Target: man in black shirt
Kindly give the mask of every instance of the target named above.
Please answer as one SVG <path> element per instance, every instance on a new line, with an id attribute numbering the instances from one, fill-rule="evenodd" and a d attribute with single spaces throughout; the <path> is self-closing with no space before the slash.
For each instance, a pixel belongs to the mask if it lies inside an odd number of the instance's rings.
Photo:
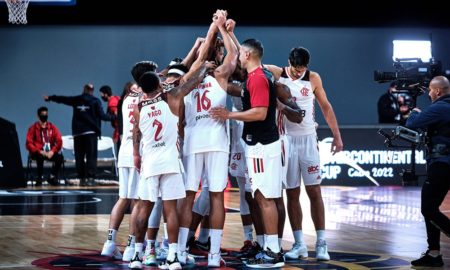
<path id="1" fill-rule="evenodd" d="M 95 178 L 97 167 L 97 138 L 101 136 L 101 120 L 108 121 L 112 121 L 112 116 L 105 114 L 102 107 L 101 101 L 97 98 L 93 96 L 94 86 L 91 84 L 86 84 L 83 88 L 83 94 L 76 96 L 58 96 L 54 95 L 50 96 L 44 96 L 44 101 L 51 101 L 71 106 L 73 107 L 72 130 L 72 134 L 74 137 L 74 148 L 77 174 L 80 181 L 80 186 L 91 186 L 95 184 L 94 180 Z"/>

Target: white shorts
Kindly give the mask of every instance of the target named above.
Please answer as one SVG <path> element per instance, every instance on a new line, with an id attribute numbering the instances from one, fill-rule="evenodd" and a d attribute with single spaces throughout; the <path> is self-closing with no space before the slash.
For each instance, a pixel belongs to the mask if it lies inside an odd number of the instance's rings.
<path id="1" fill-rule="evenodd" d="M 291 189 L 299 187 L 301 182 L 300 183 L 302 177 L 305 185 L 316 185 L 320 184 L 322 180 L 321 176 L 320 159 L 317 138 L 316 134 L 311 134 L 309 135 L 299 136 L 291 137 L 293 136 L 288 136 L 290 144 L 290 152 L 288 164 L 288 169 L 286 187 L 287 189 Z"/>
<path id="2" fill-rule="evenodd" d="M 206 182 L 211 192 L 222 192 L 226 188 L 228 180 L 228 153 L 224 152 L 215 151 L 211 152 L 197 153 L 184 157 L 184 165 L 186 172 L 186 176 L 185 187 L 187 191 L 198 191 L 200 180 L 202 176 L 206 176 Z"/>
<path id="3" fill-rule="evenodd" d="M 168 200 L 173 200 L 180 199 L 185 197 L 185 192 L 183 180 L 181 173 L 172 173 L 170 174 L 166 174 L 154 176 L 149 177 L 141 180 L 139 184 L 139 188 L 138 195 L 141 200 L 148 200 L 152 202 L 157 202 L 159 195 L 163 201 Z"/>
<path id="4" fill-rule="evenodd" d="M 192 211 L 202 216 L 206 216 L 209 215 L 210 209 L 210 202 L 209 191 L 208 187 L 203 186 L 201 191 L 199 195 L 196 199 L 194 203 Z"/>
<path id="5" fill-rule="evenodd" d="M 290 147 L 289 141 L 286 135 L 280 135 L 281 153 L 282 174 L 282 180 L 283 188 L 286 188 L 286 182 L 288 166 L 289 154 L 289 145 Z"/>
<path id="6" fill-rule="evenodd" d="M 247 169 L 245 156 L 245 152 L 231 152 L 230 158 L 229 171 L 230 175 L 234 177 L 245 177 Z"/>
<path id="7" fill-rule="evenodd" d="M 119 176 L 119 197 L 122 198 L 134 199 L 138 199 L 138 191 L 139 175 L 135 168 L 133 167 L 120 167 L 118 168 Z"/>
<path id="8" fill-rule="evenodd" d="M 277 198 L 281 197 L 282 185 L 282 179 L 281 175 L 282 171 L 281 152 L 281 144 L 279 140 L 272 143 L 265 145 L 259 143 L 253 146 L 246 145 L 246 153 L 248 169 L 253 194 L 257 189 L 263 194 L 265 198 Z"/>

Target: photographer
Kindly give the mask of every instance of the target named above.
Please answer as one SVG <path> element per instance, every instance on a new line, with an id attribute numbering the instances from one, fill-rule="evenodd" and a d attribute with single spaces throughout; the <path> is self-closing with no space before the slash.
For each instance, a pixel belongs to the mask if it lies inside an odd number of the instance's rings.
<path id="1" fill-rule="evenodd" d="M 405 117 L 409 112 L 409 108 L 405 102 L 405 98 L 400 95 L 393 95 L 396 90 L 397 84 L 396 82 L 392 82 L 387 92 L 380 97 L 377 104 L 378 110 L 379 123 L 386 123 L 393 124 L 404 123 Z"/>
<path id="2" fill-rule="evenodd" d="M 436 76 L 431 81 L 429 85 L 429 95 L 432 101 L 431 105 L 422 111 L 417 108 L 413 109 L 406 123 L 406 127 L 414 129 L 427 128 L 428 144 L 427 167 L 427 179 L 424 183 L 422 190 L 421 201 L 421 211 L 425 220 L 427 234 L 428 250 L 418 259 L 410 262 L 414 266 L 438 267 L 443 266 L 443 260 L 440 251 L 440 235 L 441 231 L 445 234 L 450 237 L 450 219 L 445 216 L 439 209 L 450 187 L 450 181 L 448 176 L 450 175 L 450 84 L 448 79 L 443 76 Z"/>

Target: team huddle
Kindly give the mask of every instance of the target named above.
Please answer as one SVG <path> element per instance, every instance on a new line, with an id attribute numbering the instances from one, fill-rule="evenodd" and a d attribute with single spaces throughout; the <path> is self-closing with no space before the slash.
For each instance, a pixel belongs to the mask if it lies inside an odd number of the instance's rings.
<path id="1" fill-rule="evenodd" d="M 291 49 L 288 67 L 261 64 L 264 46 L 257 39 L 248 39 L 240 44 L 234 33 L 235 23 L 224 10 L 216 10 L 205 38 L 198 38 L 191 50 L 184 59 L 177 59 L 159 73 L 157 64 L 151 61 L 143 61 L 135 64 L 131 72 L 136 85 L 131 86 L 123 101 L 123 134 L 118 157 L 119 177 L 119 198 L 111 213 L 108 236 L 101 254 L 128 262 L 131 269 L 142 269 L 143 264 L 157 266 L 161 269 L 182 269 L 182 265 L 195 264 L 195 256 L 208 256 L 208 267 L 223 267 L 221 244 L 225 219 L 224 192 L 228 182 L 228 172 L 237 179 L 240 195 L 240 211 L 244 233 L 244 245 L 236 254 L 249 268 L 272 268 L 284 266 L 285 260 L 308 257 L 308 249 L 303 239 L 302 226 L 302 212 L 299 201 L 301 178 L 311 203 L 311 214 L 317 234 L 315 250 L 317 260 L 329 260 L 325 235 L 325 214 L 320 188 L 321 178 L 320 163 L 314 114 L 314 104 L 316 99 L 334 136 L 331 152 L 340 152 L 343 146 L 335 114 L 326 96 L 319 74 L 308 69 L 310 54 L 304 47 Z M 129 204 L 133 204 L 127 245 L 122 255 L 116 244 L 116 234 Z M 285 208 L 282 196 L 282 189 L 286 189 L 288 214 L 295 240 L 291 249 L 284 252 L 281 247 L 285 216 Z M 156 239 L 162 215 L 164 219 L 164 240 L 160 245 Z M 227 97 L 231 95 L 232 110 L 227 109 Z M 195 232 L 201 222 L 201 229 L 196 241 Z M 195 197 L 201 184 L 201 194 Z M 256 240 L 253 239 L 253 227 L 256 233 Z"/>

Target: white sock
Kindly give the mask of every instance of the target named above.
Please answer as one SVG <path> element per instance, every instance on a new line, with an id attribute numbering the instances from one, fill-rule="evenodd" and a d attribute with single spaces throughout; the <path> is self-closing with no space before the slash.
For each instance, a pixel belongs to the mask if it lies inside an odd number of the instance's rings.
<path id="1" fill-rule="evenodd" d="M 133 235 L 129 235 L 127 243 L 127 246 L 134 247 L 135 245 L 135 236 Z"/>
<path id="2" fill-rule="evenodd" d="M 135 243 L 135 254 L 138 254 L 139 258 L 141 258 L 142 260 L 143 255 L 142 257 L 143 249 L 143 243 Z"/>
<path id="3" fill-rule="evenodd" d="M 169 249 L 167 259 L 169 261 L 173 261 L 175 259 L 175 255 L 177 251 L 178 247 L 178 244 L 176 243 L 173 243 L 169 244 Z"/>
<path id="4" fill-rule="evenodd" d="M 301 244 L 302 242 L 303 244 L 303 234 L 302 230 L 295 230 L 294 232 L 293 230 L 294 240 L 295 238 L 295 243 Z"/>
<path id="5" fill-rule="evenodd" d="M 264 235 L 258 235 L 256 236 L 257 240 L 257 241 L 261 247 L 263 247 L 265 242 L 264 239 Z"/>
<path id="6" fill-rule="evenodd" d="M 278 243 L 278 235 L 276 234 L 274 235 L 267 235 L 266 242 L 267 240 L 267 249 L 268 247 L 271 251 L 275 253 L 279 253 L 280 251 L 280 249 Z"/>
<path id="7" fill-rule="evenodd" d="M 278 238 L 278 242 L 280 249 L 282 246 L 282 238 Z"/>
<path id="8" fill-rule="evenodd" d="M 244 231 L 244 240 L 253 241 L 253 226 L 251 225 L 245 225 L 244 227 L 243 225 Z"/>
<path id="9" fill-rule="evenodd" d="M 116 240 L 117 230 L 111 229 L 109 229 L 108 232 L 107 242 L 115 242 Z"/>
<path id="10" fill-rule="evenodd" d="M 167 224 L 166 222 L 163 223 L 164 233 L 164 238 L 167 239 L 168 239 L 168 235 Z"/>
<path id="11" fill-rule="evenodd" d="M 189 228 L 181 227 L 179 228 L 178 245 L 178 249 L 180 252 L 184 252 L 186 250 L 186 246 L 188 234 L 189 232 Z"/>
<path id="12" fill-rule="evenodd" d="M 153 240 L 146 240 L 147 244 L 147 246 L 151 248 L 155 248 L 155 242 L 157 241 Z"/>
<path id="13" fill-rule="evenodd" d="M 316 232 L 317 238 L 317 243 L 320 239 L 321 240 L 325 241 L 325 230 L 317 230 Z"/>
<path id="14" fill-rule="evenodd" d="M 433 251 L 429 251 L 428 254 L 429 255 L 435 258 L 440 255 L 440 252 L 436 250 L 431 250 Z"/>
<path id="15" fill-rule="evenodd" d="M 216 254 L 220 253 L 220 247 L 222 238 L 223 230 L 219 229 L 210 229 L 211 239 L 210 253 L 212 254 Z"/>
<path id="16" fill-rule="evenodd" d="M 201 228 L 200 231 L 198 238 L 198 241 L 202 243 L 207 243 L 208 241 L 208 239 L 210 235 L 210 229 L 206 228 Z"/>

